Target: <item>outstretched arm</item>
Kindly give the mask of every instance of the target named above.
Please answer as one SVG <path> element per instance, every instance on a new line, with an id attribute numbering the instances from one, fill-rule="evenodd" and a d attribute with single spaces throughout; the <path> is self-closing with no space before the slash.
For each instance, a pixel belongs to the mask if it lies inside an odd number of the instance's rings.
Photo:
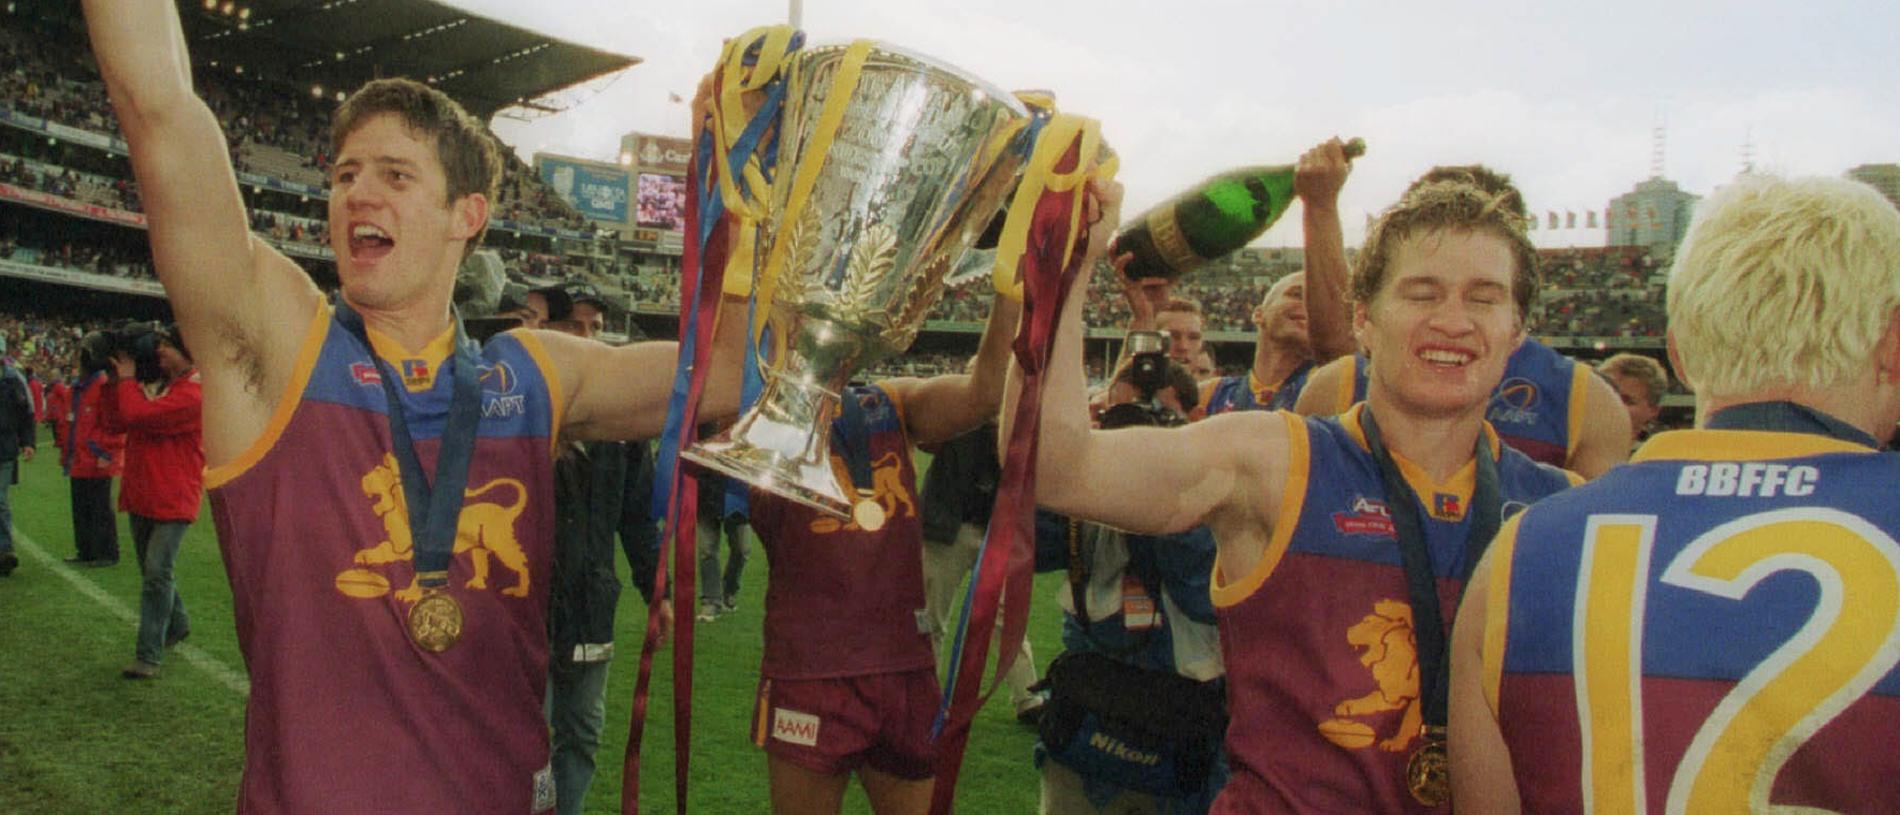
<path id="1" fill-rule="evenodd" d="M 283 389 L 320 294 L 299 267 L 251 235 L 224 134 L 211 110 L 193 91 L 189 61 L 176 4 L 167 0 L 85 0 L 84 7 L 93 48 L 128 145 L 146 214 L 155 267 L 185 339 L 201 358 L 209 409 L 216 419 L 207 425 L 205 443 L 208 460 L 214 465 L 235 457 L 263 431 L 275 399 Z"/>
<path id="2" fill-rule="evenodd" d="M 1302 203 L 1305 265 L 1305 302 L 1308 318 L 1309 353 L 1316 362 L 1323 363 L 1354 351 L 1354 341 L 1346 296 L 1348 272 L 1342 229 L 1337 205 L 1338 195 L 1351 169 L 1341 141 L 1336 137 L 1311 149 L 1301 156 L 1296 168 L 1295 191 Z"/>
<path id="3" fill-rule="evenodd" d="M 940 375 L 924 379 L 892 379 L 879 384 L 897 397 L 903 406 L 906 430 L 915 444 L 931 444 L 949 440 L 980 426 L 995 417 L 1002 401 L 1011 343 L 1021 311 L 1021 304 L 1001 295 L 995 297 L 971 372 Z"/>
<path id="4" fill-rule="evenodd" d="M 1051 510 L 1145 534 L 1175 533 L 1204 522 L 1215 525 L 1217 534 L 1227 528 L 1256 530 L 1248 539 L 1262 545 L 1272 510 L 1265 496 L 1277 495 L 1284 479 L 1287 442 L 1285 422 L 1276 415 L 1254 412 L 1231 414 L 1179 428 L 1127 428 L 1109 432 L 1090 429 L 1082 352 L 1084 304 L 1089 276 L 1107 249 L 1107 227 L 1091 228 L 1088 251 L 1065 306 L 1047 370 L 1038 443 L 1037 503 Z M 1113 182 L 1091 189 L 1089 222 L 1117 223 L 1121 186 Z M 1008 439 L 1022 385 L 1021 366 L 1012 365 L 1003 418 L 1002 438 Z"/>
<path id="5" fill-rule="evenodd" d="M 547 353 L 567 403 L 561 429 L 562 437 L 574 440 L 635 440 L 655 437 L 663 432 L 680 345 L 670 341 L 641 342 L 617 348 L 559 332 L 540 330 L 530 332 Z M 720 306 L 719 328 L 713 340 L 706 384 L 699 405 L 701 422 L 712 422 L 737 416 L 742 386 L 745 344 L 748 340 L 746 300 L 728 297 Z"/>

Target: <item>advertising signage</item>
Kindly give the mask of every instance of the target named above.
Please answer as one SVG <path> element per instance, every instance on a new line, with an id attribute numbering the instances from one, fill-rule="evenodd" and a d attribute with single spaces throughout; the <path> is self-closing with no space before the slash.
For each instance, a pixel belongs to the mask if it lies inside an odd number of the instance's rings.
<path id="1" fill-rule="evenodd" d="M 593 220 L 622 224 L 627 223 L 630 183 L 630 174 L 624 170 L 564 159 L 542 156 L 540 163 L 540 173 L 544 182 L 582 215 Z"/>

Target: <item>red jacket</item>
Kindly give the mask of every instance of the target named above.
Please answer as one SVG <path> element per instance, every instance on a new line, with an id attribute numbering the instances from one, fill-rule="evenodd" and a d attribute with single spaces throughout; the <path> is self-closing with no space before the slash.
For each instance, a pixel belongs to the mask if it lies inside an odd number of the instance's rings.
<path id="1" fill-rule="evenodd" d="M 56 380 L 46 388 L 45 413 L 41 419 L 50 426 L 54 434 L 55 446 L 62 451 L 62 465 L 64 461 L 64 443 L 70 387 L 63 381 Z"/>
<path id="2" fill-rule="evenodd" d="M 122 431 L 105 426 L 108 395 L 114 392 L 114 386 L 104 373 L 98 373 L 89 378 L 82 379 L 61 400 L 57 415 L 56 434 L 60 440 L 61 464 L 70 478 L 108 478 L 121 475 L 124 464 L 125 435 Z"/>
<path id="3" fill-rule="evenodd" d="M 161 521 L 195 521 L 201 503 L 204 456 L 202 446 L 202 390 L 196 371 L 174 382 L 157 397 L 149 397 L 139 383 L 130 379 L 117 382 L 113 392 L 115 399 L 106 399 L 108 422 L 126 430 L 125 467 L 120 486 L 119 510 Z"/>

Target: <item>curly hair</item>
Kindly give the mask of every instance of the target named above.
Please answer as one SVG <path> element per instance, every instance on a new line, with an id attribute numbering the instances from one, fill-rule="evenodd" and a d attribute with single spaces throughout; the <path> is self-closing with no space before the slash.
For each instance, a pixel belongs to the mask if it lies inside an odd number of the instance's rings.
<path id="1" fill-rule="evenodd" d="M 1354 302 L 1369 305 L 1382 287 L 1392 258 L 1406 241 L 1435 232 L 1467 232 L 1491 234 L 1505 241 L 1516 261 L 1512 282 L 1512 295 L 1520 320 L 1528 323 L 1532 299 L 1540 284 L 1538 254 L 1524 233 L 1514 207 L 1522 207 L 1514 188 L 1496 194 L 1464 181 L 1450 180 L 1417 184 L 1383 213 L 1371 228 L 1351 273 L 1350 292 Z"/>

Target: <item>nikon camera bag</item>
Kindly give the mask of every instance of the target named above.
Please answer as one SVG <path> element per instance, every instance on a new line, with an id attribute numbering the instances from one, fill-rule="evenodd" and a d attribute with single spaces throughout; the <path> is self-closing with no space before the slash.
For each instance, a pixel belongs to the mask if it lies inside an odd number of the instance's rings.
<path id="1" fill-rule="evenodd" d="M 1221 681 L 1199 682 L 1172 672 L 1154 671 L 1127 664 L 1103 653 L 1068 651 L 1057 657 L 1048 669 L 1043 684 L 1051 691 L 1038 725 L 1039 736 L 1051 756 L 1085 778 L 1107 779 L 1127 789 L 1173 798 L 1195 794 L 1206 784 L 1228 722 Z"/>

